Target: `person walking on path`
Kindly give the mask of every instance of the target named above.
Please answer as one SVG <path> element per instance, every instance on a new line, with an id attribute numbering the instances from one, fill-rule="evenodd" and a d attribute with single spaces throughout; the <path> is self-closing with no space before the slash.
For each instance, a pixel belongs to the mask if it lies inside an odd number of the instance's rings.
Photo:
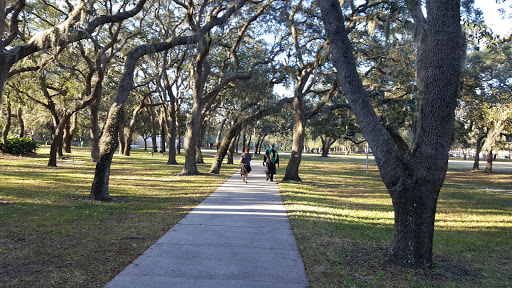
<path id="1" fill-rule="evenodd" d="M 249 288 L 305 288 L 310 286 L 289 220 L 286 208 L 283 203 L 278 185 L 274 182 L 264 181 L 264 166 L 255 165 L 252 169 L 251 185 L 237 185 L 240 179 L 238 173 L 231 177 L 206 199 L 174 226 L 152 246 L 108 283 L 104 288 L 169 288 L 173 287 L 186 288 L 194 287 Z"/>
<path id="2" fill-rule="evenodd" d="M 265 153 L 265 155 L 263 161 L 263 165 L 267 167 L 265 169 L 266 177 L 266 181 L 271 180 L 269 181 L 273 181 L 273 175 L 276 174 L 276 163 L 279 167 L 279 157 L 278 153 L 274 148 L 274 144 L 270 144 L 270 149 L 268 149 Z"/>
<path id="3" fill-rule="evenodd" d="M 243 153 L 241 155 L 240 163 L 242 164 L 241 167 L 241 176 L 243 176 L 243 182 L 246 183 L 247 183 L 247 178 L 250 171 L 252 170 L 250 164 L 252 157 L 252 156 L 249 152 L 250 147 L 247 147 Z"/>

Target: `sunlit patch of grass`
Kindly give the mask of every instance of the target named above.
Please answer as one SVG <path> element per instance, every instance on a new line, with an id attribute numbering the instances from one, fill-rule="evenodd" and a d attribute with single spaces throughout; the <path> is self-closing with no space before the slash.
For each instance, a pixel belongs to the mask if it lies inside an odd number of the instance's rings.
<path id="1" fill-rule="evenodd" d="M 199 164 L 198 169 L 202 174 L 194 176 L 176 176 L 182 169 L 183 165 L 167 165 L 167 156 L 151 156 L 146 152 L 135 149 L 130 157 L 115 155 L 112 165 L 109 192 L 120 201 L 115 203 L 105 203 L 88 200 L 96 164 L 90 162 L 90 149 L 73 147 L 74 164 L 70 161 L 58 162 L 58 168 L 47 168 L 48 147 L 43 147 L 35 157 L 0 157 L 0 272 L 0 287 L 101 287 L 113 276 L 118 273 L 234 173 L 238 166 L 224 164 L 220 175 L 207 174 L 213 157 L 205 155 L 205 164 Z M 178 155 L 177 162 L 184 163 L 183 155 Z"/>
<path id="2" fill-rule="evenodd" d="M 336 158 L 304 157 L 300 169 L 301 183 L 280 182 L 280 188 L 312 287 L 508 287 L 512 281 L 512 201 L 510 175 L 502 175 L 455 171 L 449 171 L 438 202 L 434 250 L 437 268 L 433 270 L 417 270 L 398 267 L 386 262 L 385 254 L 393 233 L 394 215 L 391 200 L 382 182 L 375 166 L 370 166 L 369 174 L 365 173 L 365 163 L 362 159 Z M 286 157 L 283 158 L 281 167 L 285 167 Z M 277 173 L 284 174 L 284 168 L 280 168 Z"/>

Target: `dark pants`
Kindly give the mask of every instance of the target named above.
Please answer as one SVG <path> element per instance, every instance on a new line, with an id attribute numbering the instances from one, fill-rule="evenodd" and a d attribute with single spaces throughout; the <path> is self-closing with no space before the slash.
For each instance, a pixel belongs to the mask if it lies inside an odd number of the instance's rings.
<path id="1" fill-rule="evenodd" d="M 270 178 L 270 181 L 273 181 L 273 174 L 267 173 L 266 176 L 266 180 L 269 180 Z"/>

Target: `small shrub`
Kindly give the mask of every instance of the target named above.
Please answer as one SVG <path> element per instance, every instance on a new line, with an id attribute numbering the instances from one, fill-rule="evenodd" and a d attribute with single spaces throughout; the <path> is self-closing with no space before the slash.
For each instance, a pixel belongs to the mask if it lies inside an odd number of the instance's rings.
<path id="1" fill-rule="evenodd" d="M 34 139 L 30 138 L 20 138 L 14 135 L 9 135 L 5 146 L 0 140 L 0 148 L 4 153 L 13 154 L 24 154 L 31 153 L 35 152 L 38 147 L 37 143 Z"/>

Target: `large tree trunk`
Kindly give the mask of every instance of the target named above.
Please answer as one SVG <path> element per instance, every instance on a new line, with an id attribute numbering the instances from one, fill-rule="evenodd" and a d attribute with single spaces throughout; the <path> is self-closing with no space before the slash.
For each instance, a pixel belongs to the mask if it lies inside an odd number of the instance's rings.
<path id="1" fill-rule="evenodd" d="M 164 114 L 168 112 L 165 111 L 165 107 L 162 106 L 161 110 L 160 121 L 160 145 L 160 151 L 165 152 L 166 152 L 166 126 L 167 126 Z"/>
<path id="2" fill-rule="evenodd" d="M 198 174 L 197 164 L 196 162 L 197 144 L 201 135 L 202 127 L 202 119 L 201 112 L 202 108 L 199 104 L 194 101 L 190 120 L 187 124 L 186 140 L 185 157 L 185 164 L 183 169 L 181 173 L 187 175 L 191 175 Z"/>
<path id="3" fill-rule="evenodd" d="M 227 121 L 229 117 L 229 111 L 228 114 L 222 121 L 218 131 L 215 143 L 216 144 L 216 148 L 218 151 L 221 144 L 222 135 L 224 128 L 225 124 Z"/>
<path id="4" fill-rule="evenodd" d="M 397 191 L 396 196 L 392 198 L 395 217 L 394 230 L 393 237 L 389 249 L 389 254 L 392 261 L 405 266 L 416 266 L 431 265 L 433 244 L 434 224 L 438 191 L 437 187 L 432 187 L 427 183 L 423 186 L 416 183 L 408 183 L 407 187 L 402 187 L 402 191 Z M 432 191 L 437 191 L 437 193 L 432 193 Z"/>
<path id="5" fill-rule="evenodd" d="M 125 148 L 127 144 L 125 140 L 124 125 L 123 126 L 121 122 L 119 125 L 120 126 L 117 135 L 118 133 L 119 151 L 118 155 L 123 155 L 123 151 L 127 148 Z"/>
<path id="6" fill-rule="evenodd" d="M 330 146 L 330 138 L 328 137 L 319 137 L 321 138 L 322 148 L 322 153 L 321 157 L 328 157 L 328 154 Z"/>
<path id="7" fill-rule="evenodd" d="M 493 149 L 491 148 L 489 148 L 485 171 L 487 173 L 492 173 L 492 168 L 493 160 Z"/>
<path id="8" fill-rule="evenodd" d="M 252 135 L 253 134 L 250 134 L 247 144 L 248 145 L 243 148 L 250 147 L 251 147 Z"/>
<path id="9" fill-rule="evenodd" d="M 243 132 L 242 141 L 242 152 L 245 151 L 245 147 L 247 147 L 246 144 L 246 127 L 245 127 Z"/>
<path id="10" fill-rule="evenodd" d="M 174 98 L 171 97 L 170 106 L 164 105 L 162 107 L 164 114 L 164 122 L 167 128 L 166 131 L 167 131 L 168 145 L 169 152 L 167 164 L 170 165 L 174 165 L 178 164 L 176 160 L 176 115 Z"/>
<path id="11" fill-rule="evenodd" d="M 387 132 L 376 115 L 369 97 L 358 74 L 353 53 L 353 49 L 344 26 L 344 19 L 338 0 L 325 0 L 319 2 L 327 36 L 329 40 L 333 64 L 336 68 L 339 81 L 359 125 L 373 152 L 383 181 L 392 199 L 395 213 L 395 222 L 394 233 L 389 250 L 389 257 L 396 264 L 415 267 L 432 267 L 432 254 L 435 214 L 438 195 L 444 181 L 448 163 L 448 152 L 451 144 L 454 127 L 454 113 L 459 87 L 459 81 L 464 49 L 460 23 L 460 1 L 433 0 L 425 2 L 428 19 L 425 19 L 418 1 L 406 1 L 410 12 L 421 31 L 417 67 L 418 82 L 422 99 L 417 130 L 412 149 L 404 151 Z"/>
<path id="12" fill-rule="evenodd" d="M 7 115 L 6 119 L 6 123 L 2 132 L 2 142 L 5 148 L 6 146 L 7 148 L 8 137 L 10 129 L 11 123 L 11 104 L 9 98 L 6 98 L 6 105 L 5 103 L 6 109 L 6 115 Z"/>
<path id="13" fill-rule="evenodd" d="M 104 201 L 109 201 L 112 199 L 109 194 L 109 186 L 110 168 L 113 156 L 118 146 L 117 139 L 121 123 L 124 123 L 124 114 L 123 107 L 129 96 L 133 83 L 133 76 L 137 60 L 141 57 L 146 54 L 146 50 L 133 48 L 128 54 L 126 58 L 123 74 L 120 80 L 117 93 L 113 100 L 100 142 L 100 156 L 96 166 L 94 179 L 92 184 L 90 198 L 95 200 Z"/>
<path id="14" fill-rule="evenodd" d="M 21 138 L 25 137 L 25 126 L 23 118 L 23 111 L 21 105 L 18 109 L 18 119 L 20 130 L 19 137 Z"/>
<path id="15" fill-rule="evenodd" d="M 169 107 L 168 106 L 169 112 L 169 119 L 165 120 L 168 126 L 167 130 L 169 142 L 169 152 L 167 164 L 172 165 L 177 165 L 178 163 L 176 159 L 176 131 L 177 133 L 176 124 L 177 123 L 176 110 L 175 99 L 172 99 L 172 100 Z"/>
<path id="16" fill-rule="evenodd" d="M 258 136 L 256 139 L 255 143 L 254 152 L 255 155 L 259 154 L 260 144 L 260 142 L 262 138 L 261 136 Z"/>
<path id="17" fill-rule="evenodd" d="M 480 170 L 479 163 L 480 158 L 479 156 L 481 152 L 482 148 L 482 144 L 486 136 L 487 135 L 483 134 L 479 136 L 476 141 L 476 154 L 473 166 L 473 170 L 479 171 Z"/>
<path id="18" fill-rule="evenodd" d="M 176 101 L 176 135 L 177 139 L 176 148 L 176 152 L 178 155 L 181 154 L 182 140 L 181 136 L 182 134 L 181 123 L 180 118 L 181 120 L 181 104 L 178 98 Z"/>
<path id="19" fill-rule="evenodd" d="M 260 140 L 259 143 L 258 154 L 261 154 L 262 151 L 261 151 L 264 145 L 263 144 L 264 140 L 266 137 L 266 135 L 263 135 Z"/>
<path id="20" fill-rule="evenodd" d="M 207 103 L 204 103 L 203 94 L 207 78 L 210 72 L 210 67 L 206 58 L 209 52 L 209 44 L 205 42 L 202 42 L 197 45 L 197 53 L 196 55 L 194 73 L 193 104 L 191 112 L 191 118 L 187 124 L 185 158 L 185 164 L 182 173 L 186 175 L 193 174 L 198 174 L 196 154 L 197 156 L 198 146 L 200 144 L 202 131 L 203 117 L 203 109 Z"/>
<path id="21" fill-rule="evenodd" d="M 73 117 L 73 122 L 71 125 L 71 119 L 69 119 L 65 126 L 64 134 L 63 139 L 63 148 L 66 153 L 71 153 L 71 149 L 74 133 L 78 123 L 78 120 L 77 113 L 74 113 L 72 119 Z"/>
<path id="22" fill-rule="evenodd" d="M 69 153 L 71 153 L 71 144 L 73 135 L 71 133 L 71 119 L 69 119 L 68 123 L 66 123 L 64 127 L 63 142 L 62 144 L 64 152 Z"/>
<path id="23" fill-rule="evenodd" d="M 135 131 L 135 126 L 138 113 L 145 107 L 145 100 L 149 95 L 147 94 L 145 95 L 144 95 L 140 101 L 139 105 L 136 107 L 132 113 L 132 117 L 129 124 L 129 128 L 126 142 L 127 144 L 124 149 L 123 154 L 126 156 L 130 156 L 132 139 L 133 139 L 133 134 Z"/>
<path id="24" fill-rule="evenodd" d="M 211 166 L 210 173 L 219 174 L 221 168 L 222 162 L 224 158 L 228 152 L 234 145 L 234 140 L 241 129 L 241 122 L 239 122 L 234 124 L 228 131 L 225 135 L 221 143 L 218 147 L 217 152 L 215 156 Z M 233 162 L 233 154 L 231 151 L 231 157 L 228 156 L 228 160 L 230 157 Z"/>
<path id="25" fill-rule="evenodd" d="M 63 137 L 61 137 L 61 139 L 57 149 L 58 156 L 61 156 L 62 158 L 63 154 Z"/>
<path id="26" fill-rule="evenodd" d="M 107 202 L 112 201 L 112 197 L 109 194 L 109 185 L 110 169 L 112 161 L 113 155 L 115 152 L 115 150 L 110 153 L 102 153 L 96 164 L 95 174 L 91 190 L 90 199 L 94 200 Z M 117 144 L 111 147 L 113 148 L 117 148 Z"/>
<path id="27" fill-rule="evenodd" d="M 178 163 L 176 159 L 176 119 L 175 112 L 171 111 L 171 115 L 170 119 L 167 120 L 167 124 L 168 126 L 167 131 L 169 142 L 169 152 L 167 164 L 172 165 L 177 165 Z M 169 109 L 174 110 L 174 105 L 170 107 L 169 108 Z"/>
<path id="28" fill-rule="evenodd" d="M 205 121 L 201 121 L 204 123 L 202 125 L 201 134 L 199 138 L 199 141 L 197 141 L 196 146 L 196 163 L 199 164 L 204 164 L 204 161 L 201 149 L 204 137 L 204 134 L 206 129 L 206 125 Z"/>
<path id="29" fill-rule="evenodd" d="M 283 181 L 291 180 L 294 181 L 301 181 L 299 174 L 299 167 L 300 165 L 302 152 L 304 148 L 304 144 L 306 120 L 303 111 L 302 101 L 301 97 L 296 97 L 293 101 L 293 105 L 295 113 L 295 122 L 293 132 L 293 141 L 291 154 L 290 159 L 288 163 Z"/>
<path id="30" fill-rule="evenodd" d="M 100 152 L 99 143 L 100 138 L 99 119 L 99 112 L 101 100 L 101 95 L 90 105 L 91 121 L 90 135 L 91 139 L 91 158 L 93 162 L 97 162 L 99 158 L 99 150 Z"/>
<path id="31" fill-rule="evenodd" d="M 0 53 L 0 105 L 3 101 L 3 91 L 5 83 L 7 80 L 9 72 L 11 68 L 14 63 L 9 63 L 8 59 L 12 59 L 12 56 L 7 54 L 8 53 Z M 6 3 L 5 1 L 0 1 L 1 2 Z M 4 19 L 6 18 L 1 18 Z"/>
<path id="32" fill-rule="evenodd" d="M 57 155 L 62 156 L 62 134 L 59 141 L 57 138 L 58 132 L 58 127 L 62 120 L 57 114 L 57 113 L 53 105 L 51 105 L 50 109 L 49 109 L 52 115 L 52 124 L 50 125 L 51 135 L 50 153 L 49 157 L 48 166 L 51 167 L 56 167 L 57 165 Z M 53 144 L 56 143 L 55 145 Z"/>
<path id="33" fill-rule="evenodd" d="M 118 147 L 118 136 L 120 125 L 123 121 L 124 114 L 122 103 L 126 102 L 126 98 L 120 98 L 127 95 L 118 95 L 124 92 L 128 94 L 131 88 L 132 78 L 122 80 L 118 93 L 110 109 L 109 114 L 100 143 L 100 156 L 96 166 L 94 179 L 92 184 L 90 198 L 94 200 L 103 201 L 111 201 L 112 199 L 109 193 L 109 185 L 110 169 L 114 153 Z M 128 81 L 128 85 L 124 84 Z"/>
<path id="34" fill-rule="evenodd" d="M 166 128 L 167 133 L 169 153 L 168 158 L 167 165 L 174 165 L 178 164 L 176 160 L 176 127 L 177 119 L 176 115 L 177 99 L 172 89 L 173 84 L 169 83 L 169 77 L 167 73 L 167 63 L 168 55 L 166 51 L 163 57 L 163 67 L 162 71 L 163 73 L 162 77 L 164 88 L 163 92 L 167 95 L 167 102 L 164 96 L 164 93 L 159 93 L 162 104 L 162 108 L 163 116 L 167 129 Z M 177 79 L 179 79 L 177 74 L 181 67 L 182 61 L 176 68 L 176 78 L 174 83 L 177 83 Z"/>
<path id="35" fill-rule="evenodd" d="M 135 128 L 135 123 L 130 123 L 127 136 L 126 137 L 126 145 L 123 154 L 125 156 L 130 156 L 131 150 L 131 145 L 133 141 L 133 135 Z M 136 121 L 132 121 L 130 122 L 134 122 Z"/>
<path id="36" fill-rule="evenodd" d="M 239 135 L 238 135 L 234 137 L 233 137 L 230 142 L 227 155 L 228 156 L 227 163 L 228 164 L 234 164 L 234 158 L 235 148 L 237 140 L 239 137 Z"/>
<path id="37" fill-rule="evenodd" d="M 63 138 L 65 127 L 69 123 L 71 116 L 70 114 L 64 114 L 61 118 L 56 127 L 55 131 L 52 136 L 52 142 L 50 147 L 50 151 L 49 160 L 47 165 L 50 167 L 57 167 L 57 155 L 59 152 L 59 147 L 62 147 Z"/>
<path id="38" fill-rule="evenodd" d="M 154 105 L 151 105 L 147 107 L 147 111 L 150 117 L 151 121 L 151 133 L 152 147 L 152 151 L 154 152 L 158 152 L 157 143 L 157 129 L 155 113 L 154 109 Z M 152 98 L 150 96 L 150 103 L 153 104 Z"/>

